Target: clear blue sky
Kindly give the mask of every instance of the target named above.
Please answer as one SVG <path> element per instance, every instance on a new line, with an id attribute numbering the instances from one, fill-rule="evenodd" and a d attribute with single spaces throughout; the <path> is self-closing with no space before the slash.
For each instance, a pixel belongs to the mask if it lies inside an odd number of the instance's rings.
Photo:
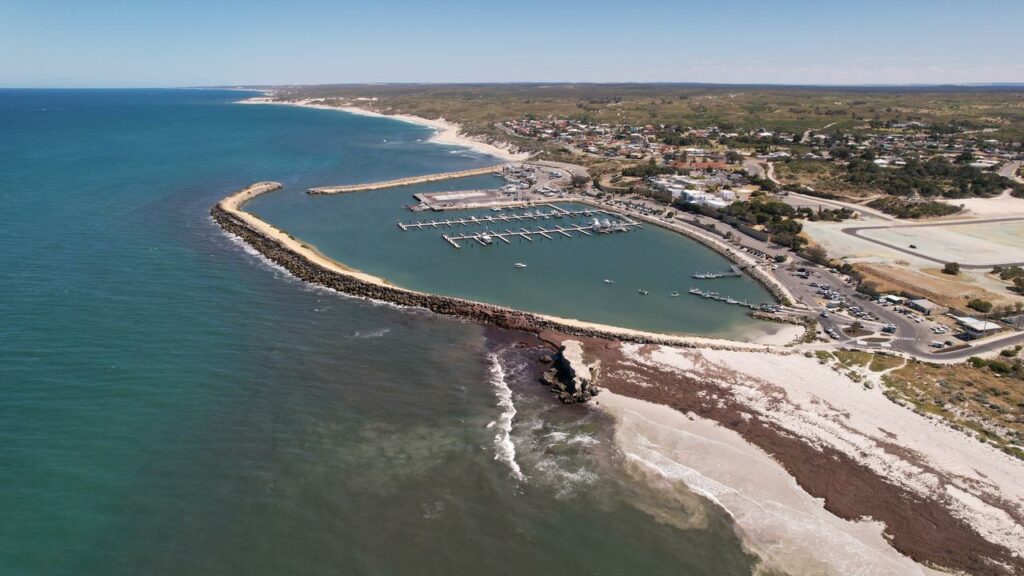
<path id="1" fill-rule="evenodd" d="M 499 2 L 370 0 L 363 2 L 316 0 L 269 1 L 187 0 L 0 0 L 0 86 L 110 87 L 369 82 L 660 81 L 744 83 L 825 83 L 830 84 L 1024 82 L 1024 0 L 888 0 L 884 1 L 778 0 L 689 1 L 681 0 L 530 0 Z"/>

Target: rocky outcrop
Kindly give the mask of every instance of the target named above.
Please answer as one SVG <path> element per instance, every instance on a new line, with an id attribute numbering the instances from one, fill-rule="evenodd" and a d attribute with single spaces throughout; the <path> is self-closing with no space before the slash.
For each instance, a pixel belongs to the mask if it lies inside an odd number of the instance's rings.
<path id="1" fill-rule="evenodd" d="M 597 363 L 590 365 L 584 361 L 583 351 L 581 342 L 577 340 L 565 340 L 560 347 L 560 351 L 554 358 L 550 358 L 552 366 L 541 375 L 541 382 L 548 385 L 562 403 L 569 404 L 586 402 L 600 392 L 599 388 L 593 384 L 598 375 L 598 367 Z"/>

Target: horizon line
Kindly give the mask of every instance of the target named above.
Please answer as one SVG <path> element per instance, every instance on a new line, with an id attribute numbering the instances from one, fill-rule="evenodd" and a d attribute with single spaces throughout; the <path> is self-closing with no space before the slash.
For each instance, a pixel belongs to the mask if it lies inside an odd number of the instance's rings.
<path id="1" fill-rule="evenodd" d="M 148 89 L 249 89 L 256 90 L 310 87 L 354 86 L 555 86 L 591 85 L 596 86 L 650 86 L 792 88 L 1024 88 L 1024 81 L 996 82 L 889 83 L 859 83 L 855 84 L 833 83 L 789 83 L 733 82 L 667 81 L 545 81 L 531 80 L 524 81 L 406 82 L 398 81 L 376 82 L 332 82 L 310 83 L 258 84 L 184 85 L 138 86 L 38 86 L 26 85 L 0 86 L 4 90 L 117 90 Z"/>

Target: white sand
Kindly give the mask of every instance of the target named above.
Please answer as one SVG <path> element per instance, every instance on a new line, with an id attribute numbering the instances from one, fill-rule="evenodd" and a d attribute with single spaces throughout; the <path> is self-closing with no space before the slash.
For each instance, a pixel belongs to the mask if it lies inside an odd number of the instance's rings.
<path id="1" fill-rule="evenodd" d="M 324 104 L 324 99 L 309 99 L 289 101 L 277 101 L 269 97 L 256 97 L 240 101 L 243 104 L 263 104 L 292 106 L 336 111 L 365 116 L 387 118 L 428 127 L 436 131 L 428 142 L 462 147 L 507 161 L 520 161 L 528 159 L 530 154 L 521 152 L 512 152 L 507 145 L 493 144 L 479 140 L 461 133 L 461 125 L 441 119 L 429 119 L 406 114 L 386 115 L 356 106 L 335 106 Z"/>
<path id="2" fill-rule="evenodd" d="M 1001 218 L 1019 216 L 1024 218 L 1024 199 L 1011 196 L 1008 191 L 999 196 L 992 198 L 971 198 L 954 200 L 950 203 L 961 204 L 965 207 L 965 211 L 957 216 L 985 218 Z"/>
<path id="3" fill-rule="evenodd" d="M 648 355 L 640 354 L 640 347 L 626 345 L 624 351 L 634 362 L 651 364 L 699 378 L 710 369 L 734 371 L 736 376 L 716 383 L 726 385 L 738 400 L 762 417 L 812 444 L 836 449 L 889 480 L 916 493 L 941 501 L 985 538 L 1024 555 L 1024 527 L 1010 518 L 1002 508 L 1024 513 L 1024 463 L 938 421 L 921 416 L 886 399 L 879 388 L 869 390 L 810 357 L 720 350 L 683 350 L 659 347 Z M 899 445 L 905 452 L 898 455 L 885 452 L 885 444 Z M 981 501 L 979 495 L 1003 502 L 999 508 Z"/>
<path id="4" fill-rule="evenodd" d="M 744 441 L 739 434 L 708 420 L 682 413 L 667 407 L 605 392 L 599 396 L 600 405 L 616 418 L 615 441 L 632 465 L 627 468 L 662 479 L 685 483 L 690 489 L 723 507 L 733 518 L 744 543 L 764 560 L 767 567 L 779 569 L 790 574 L 936 574 L 893 550 L 882 534 L 883 525 L 876 522 L 842 520 L 825 510 L 823 502 L 808 495 L 770 455 Z"/>

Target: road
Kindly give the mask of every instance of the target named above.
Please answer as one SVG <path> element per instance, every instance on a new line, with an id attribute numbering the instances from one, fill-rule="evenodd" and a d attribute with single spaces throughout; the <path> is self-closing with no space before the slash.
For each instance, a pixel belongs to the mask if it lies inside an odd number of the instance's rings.
<path id="1" fill-rule="evenodd" d="M 842 228 L 843 233 L 919 258 L 942 265 L 948 262 L 947 261 L 931 257 L 909 248 L 861 235 L 860 232 L 871 230 L 909 228 L 918 228 L 944 226 L 952 226 L 1001 223 L 1009 222 L 1024 221 L 1024 217 L 1000 218 L 965 220 L 938 222 L 919 224 L 890 225 L 876 226 L 854 226 Z M 964 269 L 990 269 L 994 266 L 1023 266 L 1024 262 L 1010 262 L 999 264 L 978 264 L 960 263 L 960 267 Z"/>
<path id="2" fill-rule="evenodd" d="M 827 338 L 823 331 L 832 327 L 842 338 L 823 344 L 805 345 L 802 349 L 849 347 L 872 351 L 893 351 L 903 353 L 925 361 L 944 362 L 961 361 L 968 357 L 987 353 L 1016 344 L 1024 344 L 1024 332 L 1012 333 L 964 349 L 943 353 L 929 347 L 932 342 L 954 339 L 953 334 L 937 335 L 931 331 L 935 323 L 929 320 L 917 322 L 890 307 L 882 306 L 857 293 L 854 286 L 845 282 L 843 276 L 795 255 L 787 249 L 743 235 L 717 220 L 691 214 L 678 214 L 671 225 L 682 227 L 691 227 L 688 221 L 693 218 L 704 224 L 715 224 L 720 229 L 733 231 L 732 241 L 719 240 L 737 248 L 753 249 L 772 256 L 785 255 L 791 260 L 771 273 L 788 291 L 797 307 L 790 312 L 814 318 L 822 328 L 822 336 Z M 821 284 L 827 284 L 846 298 L 847 302 L 875 315 L 880 321 L 859 320 L 844 314 L 831 312 L 828 318 L 821 317 L 820 313 L 824 308 L 822 297 L 817 292 L 818 288 L 810 286 L 811 281 Z M 886 324 L 895 324 L 896 330 L 888 348 L 876 344 L 858 345 L 858 339 L 845 336 L 843 329 L 858 321 L 867 328 L 878 331 Z M 663 213 L 668 207 L 649 199 L 623 198 Z M 812 277 L 804 279 L 795 274 L 799 267 L 804 267 Z M 739 253 L 746 259 L 751 258 L 751 253 Z M 694 227 L 697 232 L 708 234 L 705 230 Z"/>
<path id="3" fill-rule="evenodd" d="M 1014 161 L 1006 163 L 999 169 L 998 174 L 1005 177 L 1010 178 L 1018 182 L 1024 183 L 1024 178 L 1016 177 L 1017 171 L 1022 167 L 1022 161 Z"/>
<path id="4" fill-rule="evenodd" d="M 846 208 L 865 217 L 869 217 L 887 221 L 895 221 L 896 218 L 881 211 L 859 204 L 841 201 L 833 199 L 826 199 L 788 191 L 783 199 L 796 200 L 802 201 L 799 204 L 791 201 L 786 202 L 795 205 L 813 206 L 818 205 L 834 208 Z"/>

